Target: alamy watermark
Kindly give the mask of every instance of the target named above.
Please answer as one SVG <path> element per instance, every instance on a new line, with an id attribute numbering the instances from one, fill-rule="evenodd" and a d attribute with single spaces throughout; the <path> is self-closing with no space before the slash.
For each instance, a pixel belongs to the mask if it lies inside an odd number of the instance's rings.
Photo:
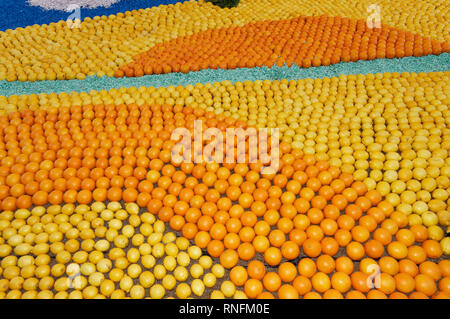
<path id="1" fill-rule="evenodd" d="M 377 28 L 381 28 L 381 8 L 378 4 L 373 4 L 367 7 L 367 12 L 369 15 L 366 20 L 366 24 L 369 29 Z"/>
<path id="2" fill-rule="evenodd" d="M 225 133 L 217 128 L 211 127 L 207 129 L 203 132 L 202 120 L 196 120 L 194 123 L 193 135 L 190 129 L 184 128 L 176 128 L 171 135 L 171 139 L 177 142 L 172 151 L 172 160 L 176 163 L 202 163 L 206 162 L 227 163 L 256 163 L 259 161 L 263 165 L 261 169 L 261 174 L 274 174 L 278 171 L 279 165 L 279 141 L 280 135 L 278 127 L 270 129 L 264 128 L 259 129 L 253 128 L 226 128 Z M 203 141 L 209 141 L 205 146 Z"/>
<path id="3" fill-rule="evenodd" d="M 68 12 L 72 12 L 66 21 L 67 25 L 70 29 L 76 28 L 80 28 L 81 26 L 81 8 L 79 5 L 75 4 L 72 4 L 68 6 L 67 10 Z"/>

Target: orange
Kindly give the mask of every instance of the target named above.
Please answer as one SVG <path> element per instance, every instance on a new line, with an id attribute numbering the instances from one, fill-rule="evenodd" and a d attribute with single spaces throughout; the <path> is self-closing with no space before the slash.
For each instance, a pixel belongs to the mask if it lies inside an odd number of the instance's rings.
<path id="1" fill-rule="evenodd" d="M 278 274 L 283 282 L 289 283 L 293 281 L 297 275 L 297 269 L 295 265 L 289 262 L 284 262 L 279 265 L 278 270 Z"/>
<path id="2" fill-rule="evenodd" d="M 224 246 L 229 249 L 236 249 L 239 247 L 240 243 L 240 239 L 238 235 L 234 233 L 229 233 L 225 236 L 224 241 Z M 196 245 L 198 245 L 197 242 Z M 206 231 L 205 233 L 207 234 Z M 209 233 L 208 236 L 209 238 Z M 200 247 L 203 248 L 205 247 Z M 208 241 L 209 243 L 209 240 Z"/>
<path id="3" fill-rule="evenodd" d="M 216 223 L 212 225 L 209 231 L 213 239 L 222 240 L 225 236 L 227 232 L 225 227 L 224 225 L 219 223 Z"/>
<path id="4" fill-rule="evenodd" d="M 281 252 L 282 256 L 289 260 L 291 260 L 296 258 L 299 256 L 300 252 L 299 246 L 295 243 L 291 241 L 287 241 L 282 245 L 281 250 Z"/>
<path id="5" fill-rule="evenodd" d="M 330 289 L 331 285 L 330 278 L 325 274 L 321 272 L 316 272 L 311 279 L 312 285 L 315 290 L 320 293 L 323 293 L 329 289 Z"/>
<path id="6" fill-rule="evenodd" d="M 235 252 L 237 251 L 230 249 L 226 249 L 220 256 L 220 261 L 221 265 L 228 269 L 230 269 L 235 266 L 238 262 L 239 258 L 238 253 Z M 234 269 L 237 267 L 233 268 Z"/>
<path id="7" fill-rule="evenodd" d="M 333 272 L 335 268 L 335 260 L 331 257 L 328 255 L 321 255 L 317 258 L 316 262 L 318 271 L 322 272 L 326 274 L 329 274 Z"/>
<path id="8" fill-rule="evenodd" d="M 430 296 L 434 294 L 435 293 L 437 289 L 435 281 L 430 277 L 428 275 L 420 274 L 415 277 L 415 286 L 417 291 L 422 293 L 426 295 L 426 296 Z"/>
<path id="9" fill-rule="evenodd" d="M 307 237 L 306 233 L 302 230 L 298 229 L 293 229 L 289 234 L 289 241 L 291 241 L 295 243 L 296 245 L 301 246 L 304 241 L 305 241 Z"/>
<path id="10" fill-rule="evenodd" d="M 408 249 L 408 256 L 407 254 L 408 259 L 412 261 L 417 264 L 421 264 L 422 263 L 426 260 L 427 256 L 425 251 L 422 247 L 418 246 L 410 246 Z"/>
<path id="11" fill-rule="evenodd" d="M 275 299 L 275 297 L 273 296 L 274 295 L 268 292 L 264 292 L 260 294 L 257 298 L 258 299 Z"/>
<path id="12" fill-rule="evenodd" d="M 440 280 L 438 285 L 439 291 L 444 292 L 448 294 L 450 294 L 450 277 L 445 277 Z"/>
<path id="13" fill-rule="evenodd" d="M 396 284 L 396 289 L 401 292 L 407 294 L 413 291 L 415 287 L 415 282 L 414 278 L 410 275 L 405 273 L 400 273 L 394 276 L 394 277 Z"/>
<path id="14" fill-rule="evenodd" d="M 222 242 L 217 240 L 213 240 L 209 242 L 207 246 L 207 250 L 209 255 L 216 258 L 220 256 L 224 250 L 224 246 Z"/>
<path id="15" fill-rule="evenodd" d="M 323 299 L 344 299 L 344 297 L 338 290 L 332 289 L 328 289 L 323 295 Z"/>
<path id="16" fill-rule="evenodd" d="M 351 242 L 352 238 L 351 234 L 348 230 L 340 229 L 339 229 L 334 236 L 336 240 L 340 247 L 345 247 Z"/>
<path id="17" fill-rule="evenodd" d="M 393 276 L 397 274 L 399 271 L 399 264 L 395 258 L 387 256 L 383 256 L 385 257 L 380 258 L 378 262 L 381 272 L 384 272 Z"/>
<path id="18" fill-rule="evenodd" d="M 422 243 L 422 246 L 427 254 L 428 258 L 436 259 L 441 257 L 442 253 L 442 249 L 440 245 L 437 241 L 433 240 L 427 240 Z"/>
<path id="19" fill-rule="evenodd" d="M 281 279 L 279 275 L 273 272 L 267 272 L 264 277 L 263 280 L 263 284 L 265 289 L 271 292 L 274 292 L 278 290 L 281 285 Z"/>
<path id="20" fill-rule="evenodd" d="M 317 268 L 315 263 L 312 259 L 308 258 L 302 258 L 298 264 L 298 266 L 297 266 L 299 274 L 308 278 L 311 278 L 316 272 Z"/>
<path id="21" fill-rule="evenodd" d="M 394 292 L 396 288 L 396 282 L 392 276 L 386 273 L 381 273 L 379 276 L 380 283 L 379 281 L 380 286 L 378 287 L 377 288 L 382 292 L 387 295 L 388 295 Z"/>
<path id="22" fill-rule="evenodd" d="M 302 296 L 311 291 L 312 287 L 311 281 L 306 277 L 302 276 L 299 276 L 295 278 L 292 284 L 293 286 L 297 291 L 300 296 Z"/>
<path id="23" fill-rule="evenodd" d="M 322 251 L 323 253 L 332 256 L 334 256 L 338 253 L 339 249 L 339 244 L 336 239 L 335 239 L 331 237 L 326 237 L 321 240 Z"/>
<path id="24" fill-rule="evenodd" d="M 261 235 L 259 235 L 254 238 L 253 243 L 252 243 L 256 251 L 260 253 L 264 253 L 269 247 L 270 245 L 269 240 L 265 237 Z"/>
<path id="25" fill-rule="evenodd" d="M 350 290 L 345 296 L 346 299 L 366 299 L 366 296 L 362 293 L 356 290 Z"/>
<path id="26" fill-rule="evenodd" d="M 230 278 L 233 283 L 237 286 L 243 286 L 247 280 L 248 278 L 247 272 L 246 271 L 244 267 L 240 266 L 235 266 L 237 267 L 232 268 L 230 272 Z"/>
<path id="27" fill-rule="evenodd" d="M 306 230 L 307 237 L 314 240 L 320 241 L 323 239 L 324 235 L 324 234 L 321 228 L 317 225 L 310 225 Z"/>
<path id="28" fill-rule="evenodd" d="M 281 231 L 277 229 L 271 231 L 268 237 L 271 244 L 272 245 L 276 247 L 281 247 L 285 241 L 286 239 L 285 234 Z"/>
<path id="29" fill-rule="evenodd" d="M 426 227 L 422 225 L 412 225 L 409 230 L 413 233 L 415 237 L 415 241 L 420 243 L 421 242 L 425 241 L 428 237 L 428 232 Z"/>
<path id="30" fill-rule="evenodd" d="M 396 292 L 392 293 L 389 297 L 389 299 L 408 299 L 408 296 L 403 293 L 399 292 Z"/>
<path id="31" fill-rule="evenodd" d="M 359 271 L 363 272 L 364 274 L 371 275 L 378 273 L 379 273 L 379 267 L 377 263 L 374 259 L 370 258 L 365 258 L 361 260 L 359 264 Z"/>
<path id="32" fill-rule="evenodd" d="M 243 244 L 239 245 L 237 254 L 238 254 L 240 259 L 245 261 L 249 260 L 253 258 L 255 254 L 255 249 L 253 245 L 249 243 L 241 243 Z"/>
<path id="33" fill-rule="evenodd" d="M 256 298 L 262 293 L 263 287 L 262 283 L 259 280 L 251 278 L 246 281 L 244 287 L 244 291 L 248 298 L 254 299 Z"/>
<path id="34" fill-rule="evenodd" d="M 331 280 L 331 286 L 335 289 L 341 293 L 344 293 L 348 291 L 351 287 L 351 280 L 347 273 L 340 272 L 336 272 L 332 275 Z"/>
<path id="35" fill-rule="evenodd" d="M 407 229 L 400 229 L 396 234 L 396 239 L 404 244 L 408 247 L 412 245 L 415 241 L 415 236 L 413 232 Z"/>
<path id="36" fill-rule="evenodd" d="M 349 257 L 345 256 L 340 256 L 342 257 L 337 258 L 335 262 L 336 264 L 336 271 L 338 272 L 342 272 L 348 275 L 350 275 L 353 271 L 354 267 L 353 262 Z"/>
<path id="37" fill-rule="evenodd" d="M 336 222 L 334 220 L 330 219 L 324 219 L 320 224 L 320 226 L 323 231 L 325 235 L 329 236 L 333 236 L 336 232 L 338 228 L 338 226 Z"/>
<path id="38" fill-rule="evenodd" d="M 446 259 L 442 259 L 438 264 L 439 266 L 443 277 L 450 277 L 450 260 Z"/>
<path id="39" fill-rule="evenodd" d="M 186 73 L 208 68 L 219 69 L 249 68 L 276 65 L 281 67 L 285 63 L 290 67 L 293 62 L 304 68 L 326 66 L 337 63 L 380 58 L 400 58 L 406 56 L 419 56 L 427 54 L 439 54 L 445 51 L 447 47 L 444 43 L 427 39 L 405 37 L 405 32 L 400 30 L 393 34 L 387 31 L 388 27 L 383 25 L 378 33 L 370 33 L 370 29 L 362 29 L 358 27 L 365 22 L 361 20 L 337 21 L 331 17 L 318 17 L 297 17 L 274 23 L 269 21 L 241 26 L 233 26 L 216 29 L 213 34 L 209 29 L 204 31 L 158 44 L 144 52 L 133 57 L 133 61 L 121 66 L 114 74 L 115 77 L 139 77 L 145 75 L 175 72 Z M 351 174 L 341 174 L 339 169 L 333 169 L 324 161 L 316 161 L 313 155 L 306 154 L 300 163 L 295 155 L 281 157 L 282 161 L 299 169 L 307 171 L 310 176 L 316 176 L 321 172 L 329 172 L 329 175 L 320 176 L 320 180 L 326 182 L 339 176 L 339 180 L 347 187 L 356 183 Z M 340 47 L 341 34 L 327 33 L 313 33 L 323 25 L 354 26 L 343 31 L 342 35 L 348 40 L 343 48 Z M 327 49 L 322 52 L 315 45 L 298 47 L 288 42 L 298 34 L 308 35 L 312 43 L 327 43 Z M 360 184 L 353 187 L 361 194 L 367 193 L 373 204 L 380 202 L 382 197 L 375 191 L 367 192 L 367 188 Z M 252 36 L 263 32 L 270 34 L 263 40 Z M 286 152 L 292 151 L 290 146 L 281 146 L 289 143 L 280 143 L 280 149 Z M 397 36 L 404 41 L 401 45 L 395 43 Z M 206 54 L 198 47 L 208 47 Z M 244 175 L 248 168 L 244 169 L 240 174 Z M 223 43 L 224 37 L 230 40 Z M 359 45 L 362 38 L 363 46 Z"/>
<path id="40" fill-rule="evenodd" d="M 322 299 L 322 297 L 319 293 L 315 292 L 311 292 L 313 291 L 306 293 L 303 297 L 303 299 Z"/>
<path id="41" fill-rule="evenodd" d="M 384 252 L 384 248 L 383 244 L 376 240 L 370 240 L 366 242 L 364 246 L 366 255 L 372 258 L 378 258 L 382 256 Z"/>
<path id="42" fill-rule="evenodd" d="M 302 248 L 304 253 L 309 257 L 313 257 L 314 258 L 320 255 L 321 251 L 321 246 L 320 242 L 314 239 L 310 239 L 310 238 L 303 242 Z"/>
<path id="43" fill-rule="evenodd" d="M 191 223 L 186 223 L 182 228 L 182 235 L 188 239 L 193 239 L 197 233 L 198 231 L 198 229 L 196 225 Z M 211 250 L 215 255 L 217 254 L 216 258 L 217 257 L 219 256 L 218 250 L 217 252 L 213 252 L 212 246 L 215 246 L 215 248 L 220 247 L 220 246 L 221 245 L 217 246 L 217 243 L 211 245 Z M 211 241 L 208 245 L 208 252 L 209 250 L 209 244 L 211 244 Z M 221 252 L 220 250 L 220 254 L 223 250 L 223 247 Z"/>
<path id="44" fill-rule="evenodd" d="M 292 285 L 286 284 L 284 285 L 282 285 L 278 291 L 278 295 L 279 299 L 298 299 L 299 297 L 299 295 L 297 291 Z"/>
<path id="45" fill-rule="evenodd" d="M 281 251 L 278 248 L 274 247 L 269 247 L 264 253 L 264 258 L 265 262 L 271 266 L 275 266 L 280 264 L 282 257 Z"/>
<path id="46" fill-rule="evenodd" d="M 439 266 L 435 263 L 431 261 L 423 261 L 419 266 L 419 270 L 421 274 L 423 274 L 427 275 L 433 279 L 435 281 L 439 281 L 439 280 L 441 277 L 441 271 Z"/>
<path id="47" fill-rule="evenodd" d="M 349 257 L 353 260 L 358 260 L 362 259 L 365 253 L 364 247 L 361 243 L 354 241 L 353 241 L 347 245 L 346 248 L 346 252 Z"/>
<path id="48" fill-rule="evenodd" d="M 363 243 L 367 241 L 370 235 L 369 231 L 364 227 L 358 225 L 358 226 L 353 227 L 351 231 L 353 239 L 361 243 Z"/>
<path id="49" fill-rule="evenodd" d="M 418 273 L 419 272 L 418 267 L 414 262 L 408 259 L 404 259 L 400 261 L 399 261 L 398 265 L 399 267 L 399 271 L 410 275 L 413 277 L 415 277 Z"/>
<path id="50" fill-rule="evenodd" d="M 387 295 L 383 292 L 379 290 L 375 289 L 371 289 L 367 294 L 367 299 L 388 299 Z"/>
<path id="51" fill-rule="evenodd" d="M 408 250 L 406 245 L 403 242 L 395 241 L 389 244 L 387 248 L 387 251 L 389 255 L 397 259 L 401 259 L 406 258 L 408 254 Z"/>
<path id="52" fill-rule="evenodd" d="M 265 275 L 266 271 L 264 264 L 260 261 L 256 260 L 252 260 L 252 261 L 248 263 L 247 268 L 248 275 L 251 279 L 252 278 L 260 280 L 263 279 L 264 275 Z"/>
<path id="53" fill-rule="evenodd" d="M 412 292 L 409 296 L 409 299 L 429 299 L 429 297 L 425 294 L 421 292 L 417 291 Z"/>
<path id="54" fill-rule="evenodd" d="M 373 238 L 381 243 L 385 246 L 389 244 L 392 240 L 392 235 L 388 230 L 381 228 L 377 228 L 373 234 Z"/>
<path id="55" fill-rule="evenodd" d="M 369 287 L 367 283 L 368 281 L 368 276 L 365 274 L 361 272 L 355 272 L 350 275 L 351 280 L 353 289 L 363 293 L 367 293 L 369 291 Z"/>

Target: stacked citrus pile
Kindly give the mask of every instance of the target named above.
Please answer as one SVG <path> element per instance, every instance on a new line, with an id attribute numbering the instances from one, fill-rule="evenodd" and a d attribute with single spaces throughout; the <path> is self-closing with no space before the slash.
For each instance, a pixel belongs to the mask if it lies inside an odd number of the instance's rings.
<path id="1" fill-rule="evenodd" d="M 450 51 L 450 44 L 423 37 L 391 27 L 369 28 L 365 20 L 352 20 L 347 18 L 320 16 L 313 17 L 299 17 L 288 20 L 257 22 L 238 27 L 233 27 L 210 30 L 179 38 L 157 45 L 134 58 L 134 62 L 124 66 L 115 72 L 116 77 L 130 77 L 164 73 L 197 71 L 201 69 L 233 69 L 239 67 L 256 67 L 277 65 L 282 66 L 286 64 L 291 67 L 293 63 L 301 67 L 322 66 L 343 62 L 410 56 L 418 56 L 441 53 Z"/>

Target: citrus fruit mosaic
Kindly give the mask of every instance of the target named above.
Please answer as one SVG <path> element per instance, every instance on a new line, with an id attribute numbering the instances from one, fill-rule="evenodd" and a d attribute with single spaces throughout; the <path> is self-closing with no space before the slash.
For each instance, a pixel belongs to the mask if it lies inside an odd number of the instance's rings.
<path id="1" fill-rule="evenodd" d="M 430 6 L 420 0 L 415 8 L 402 1 L 382 1 L 381 27 L 373 29 L 366 24 L 368 2 L 240 1 L 236 7 L 224 9 L 201 0 L 159 6 L 84 19 L 79 28 L 69 28 L 66 21 L 0 31 L 0 247 L 0 298 L 13 299 L 179 298 L 244 299 L 450 299 L 450 197 L 450 97 L 449 28 L 444 16 L 449 12 L 443 1 Z M 381 68 L 392 59 L 415 59 L 436 56 L 443 62 L 438 72 L 392 72 Z M 315 69 L 351 63 L 379 66 L 380 71 L 315 78 Z M 311 76 L 267 79 L 267 68 L 291 68 L 294 64 Z M 72 90 L 74 83 L 86 83 L 92 76 L 119 85 L 108 89 Z M 228 70 L 250 67 L 256 74 L 252 80 L 228 81 Z M 23 82 L 34 84 L 27 94 L 2 94 L 3 87 L 23 88 Z M 132 81 L 157 77 L 162 81 L 158 87 L 127 85 Z M 164 85 L 163 76 L 175 73 L 181 79 L 190 81 L 188 85 Z M 196 79 L 199 70 L 214 70 L 216 75 L 203 84 Z"/>
<path id="2" fill-rule="evenodd" d="M 115 74 L 116 77 L 131 76 L 141 76 L 148 74 L 197 71 L 201 69 L 222 69 L 242 67 L 271 66 L 275 64 L 282 66 L 286 63 L 289 67 L 294 63 L 305 68 L 322 65 L 326 66 L 342 61 L 346 62 L 379 58 L 387 58 L 436 54 L 450 51 L 450 46 L 444 43 L 415 35 L 410 32 L 385 27 L 375 28 L 368 28 L 365 20 L 356 20 L 319 16 L 317 17 L 303 17 L 287 20 L 258 22 L 238 27 L 215 29 L 176 39 L 153 47 L 148 51 L 138 56 L 133 63 L 120 68 Z"/>

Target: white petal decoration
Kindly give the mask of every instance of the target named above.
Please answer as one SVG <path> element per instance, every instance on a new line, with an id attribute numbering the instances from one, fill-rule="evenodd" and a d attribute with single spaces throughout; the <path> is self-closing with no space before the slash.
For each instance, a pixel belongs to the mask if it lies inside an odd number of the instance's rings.
<path id="1" fill-rule="evenodd" d="M 39 6 L 46 10 L 53 10 L 68 11 L 66 12 L 73 11 L 74 7 L 78 6 L 80 8 L 91 8 L 104 7 L 108 7 L 115 3 L 122 1 L 120 0 L 28 0 L 28 3 L 33 6 Z"/>

